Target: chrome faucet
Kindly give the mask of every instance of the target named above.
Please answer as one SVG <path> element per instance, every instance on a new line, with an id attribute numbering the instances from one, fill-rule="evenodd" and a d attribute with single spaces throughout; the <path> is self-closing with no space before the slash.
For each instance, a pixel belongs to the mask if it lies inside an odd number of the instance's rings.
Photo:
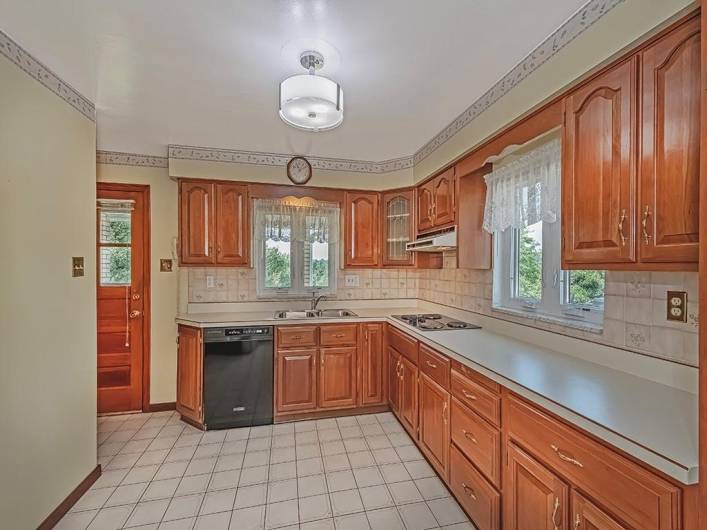
<path id="1" fill-rule="evenodd" d="M 316 296 L 316 292 L 312 292 L 311 307 L 312 311 L 316 310 L 318 303 L 325 297 L 324 295 Z"/>

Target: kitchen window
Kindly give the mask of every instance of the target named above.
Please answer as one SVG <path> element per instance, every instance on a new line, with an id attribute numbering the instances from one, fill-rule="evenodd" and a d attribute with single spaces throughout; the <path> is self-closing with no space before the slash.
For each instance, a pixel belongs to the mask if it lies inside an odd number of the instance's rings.
<path id="1" fill-rule="evenodd" d="M 254 201 L 254 250 L 258 297 L 298 297 L 315 295 L 330 295 L 336 293 L 336 276 L 339 252 L 338 248 L 340 208 L 337 204 L 321 202 L 306 198 L 298 199 L 293 197 L 280 200 L 259 199 Z"/>

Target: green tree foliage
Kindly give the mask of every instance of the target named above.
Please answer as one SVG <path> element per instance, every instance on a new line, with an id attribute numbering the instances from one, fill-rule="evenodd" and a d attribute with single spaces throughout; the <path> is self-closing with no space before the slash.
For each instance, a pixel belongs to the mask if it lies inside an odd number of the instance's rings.
<path id="1" fill-rule="evenodd" d="M 267 247 L 265 254 L 265 286 L 269 288 L 287 288 L 291 287 L 290 263 L 290 255 L 281 253 L 277 247 Z"/>
<path id="2" fill-rule="evenodd" d="M 542 248 L 540 244 L 532 238 L 526 228 L 520 233 L 519 258 L 519 295 L 524 298 L 540 300 L 542 291 Z"/>
<path id="3" fill-rule="evenodd" d="M 329 275 L 328 260 L 324 259 L 313 259 L 311 266 L 311 287 L 324 288 L 328 287 L 329 279 Z"/>
<path id="4" fill-rule="evenodd" d="M 593 302 L 595 299 L 603 297 L 605 278 L 605 272 L 594 270 L 577 270 L 570 273 L 570 303 L 584 304 Z"/>
<path id="5" fill-rule="evenodd" d="M 122 247 L 109 247 L 104 250 L 108 253 L 108 271 L 109 277 L 107 283 L 118 284 L 130 284 L 131 280 L 131 253 L 130 248 Z M 104 221 L 105 241 L 113 243 L 129 243 L 131 239 L 131 224 L 128 216 L 121 215 L 112 217 L 110 216 Z"/>

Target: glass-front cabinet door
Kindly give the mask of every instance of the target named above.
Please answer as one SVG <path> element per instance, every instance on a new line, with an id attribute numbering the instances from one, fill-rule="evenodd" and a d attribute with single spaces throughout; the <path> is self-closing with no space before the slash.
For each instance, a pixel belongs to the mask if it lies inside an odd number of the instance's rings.
<path id="1" fill-rule="evenodd" d="M 414 254 L 405 250 L 406 244 L 413 239 L 413 190 L 401 190 L 383 193 L 383 266 L 410 266 L 414 264 Z"/>

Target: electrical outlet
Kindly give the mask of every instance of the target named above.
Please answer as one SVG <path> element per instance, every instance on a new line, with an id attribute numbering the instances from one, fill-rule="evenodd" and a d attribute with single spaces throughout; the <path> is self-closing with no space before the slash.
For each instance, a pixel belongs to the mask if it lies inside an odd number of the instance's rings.
<path id="1" fill-rule="evenodd" d="M 667 291 L 667 321 L 687 322 L 687 292 L 683 291 Z"/>
<path id="2" fill-rule="evenodd" d="M 207 275 L 206 278 L 206 287 L 210 289 L 215 287 L 215 277 L 212 275 Z"/>
<path id="3" fill-rule="evenodd" d="M 351 275 L 345 275 L 345 286 L 348 287 L 358 287 L 359 285 L 359 276 L 354 274 L 349 274 Z"/>

